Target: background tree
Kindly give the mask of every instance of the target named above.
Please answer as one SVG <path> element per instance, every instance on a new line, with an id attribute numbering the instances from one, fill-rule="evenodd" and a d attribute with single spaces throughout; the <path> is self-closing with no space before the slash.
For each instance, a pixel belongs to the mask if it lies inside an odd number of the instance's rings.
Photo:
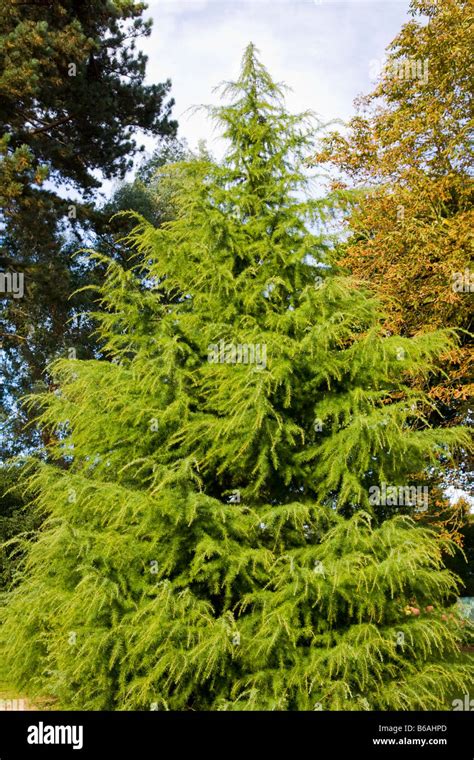
<path id="1" fill-rule="evenodd" d="M 472 302 L 474 287 L 472 264 L 473 191 L 472 176 L 473 153 L 472 148 L 473 108 L 472 5 L 464 0 L 412 0 L 410 7 L 413 16 L 389 46 L 379 80 L 372 94 L 357 100 L 358 113 L 349 123 L 346 135 L 333 132 L 323 140 L 316 161 L 329 163 L 338 172 L 332 188 L 347 207 L 348 244 L 340 247 L 339 262 L 368 284 L 384 301 L 388 316 L 386 326 L 390 333 L 411 336 L 444 326 L 458 330 L 459 344 L 441 356 L 437 371 L 427 381 L 423 376 L 414 381 L 427 389 L 433 406 L 425 410 L 435 423 L 448 426 L 461 422 L 472 424 Z M 459 452 L 456 463 L 437 484 L 431 477 L 430 489 L 439 491 L 437 500 L 433 498 L 430 519 L 443 531 L 447 530 L 469 554 L 473 549 L 468 522 L 469 511 L 462 502 L 453 507 L 441 493 L 448 483 L 473 495 L 472 486 L 473 461 L 466 450 Z M 469 567 L 459 554 L 456 566 L 462 573 L 467 589 L 471 585 Z"/>
<path id="2" fill-rule="evenodd" d="M 111 196 L 101 208 L 101 215 L 104 220 L 103 226 L 96 225 L 96 235 L 93 241 L 94 249 L 118 261 L 126 268 L 130 268 L 130 247 L 123 241 L 136 224 L 133 218 L 124 212 L 134 211 L 155 226 L 160 226 L 174 217 L 176 211 L 172 208 L 168 166 L 189 159 L 193 156 L 185 140 L 174 137 L 163 137 L 159 141 L 152 154 L 142 161 L 133 178 L 118 184 Z"/>
<path id="3" fill-rule="evenodd" d="M 19 477 L 19 466 L 8 468 L 3 465 L 0 469 L 0 543 L 2 547 L 0 554 L 0 594 L 4 592 L 14 583 L 19 562 L 19 546 L 16 542 L 18 536 L 31 533 L 38 528 L 39 524 L 38 516 L 28 506 L 28 500 L 25 496 Z"/>
<path id="4" fill-rule="evenodd" d="M 334 132 L 324 139 L 316 160 L 327 161 L 340 172 L 336 189 L 358 188 L 358 195 L 350 195 L 348 222 L 350 237 L 341 254 L 341 261 L 358 277 L 371 284 L 385 300 L 389 315 L 387 326 L 394 333 L 412 335 L 439 327 L 451 327 L 459 330 L 460 345 L 443 357 L 439 372 L 431 379 L 429 391 L 444 425 L 466 420 L 472 391 L 472 297 L 474 283 L 466 272 L 472 264 L 473 191 L 472 176 L 473 153 L 472 144 L 473 110 L 472 5 L 466 0 L 411 0 L 410 9 L 413 18 L 403 28 L 388 48 L 386 61 L 374 92 L 358 101 L 358 113 L 349 123 L 346 136 Z"/>
<path id="5" fill-rule="evenodd" d="M 95 206 L 95 194 L 103 178 L 123 177 L 131 167 L 137 146 L 135 135 L 139 129 L 154 135 L 174 135 L 177 123 L 169 119 L 173 100 L 167 100 L 171 82 L 144 86 L 146 57 L 135 49 L 136 39 L 150 34 L 151 22 L 142 20 L 145 4 L 124 0 L 58 0 L 48 3 L 17 3 L 0 0 L 0 183 L 2 190 L 0 265 L 25 276 L 25 296 L 18 299 L 2 293 L 1 348 L 2 401 L 5 411 L 2 429 L 7 454 L 38 443 L 38 430 L 25 428 L 26 417 L 18 408 L 18 399 L 25 393 L 51 383 L 44 369 L 50 360 L 71 350 L 82 356 L 94 356 L 94 343 L 90 335 L 91 324 L 80 313 L 92 307 L 86 292 L 69 300 L 74 290 L 90 281 L 90 268 L 84 258 L 73 260 L 73 252 L 85 244 L 96 225 L 105 225 Z"/>
<path id="6" fill-rule="evenodd" d="M 309 183 L 303 166 L 312 142 L 305 119 L 285 112 L 282 94 L 249 45 L 239 80 L 225 88 L 232 102 L 211 110 L 230 146 L 222 165 L 206 159 L 175 165 L 171 186 L 176 218 L 157 229 L 144 219 L 130 237 L 137 256 L 135 270 L 125 270 L 112 259 L 100 294 L 104 309 L 96 315 L 109 360 L 58 360 L 53 368 L 59 392 L 44 394 L 43 424 L 56 429 L 49 456 L 68 468 L 40 461 L 30 482 L 39 512 L 47 516 L 37 540 L 30 543 L 21 583 L 10 595 L 1 620 L 2 658 L 15 684 L 57 698 L 62 705 L 92 709 L 383 709 L 444 707 L 451 689 L 468 687 L 469 668 L 459 662 L 457 619 L 443 620 L 443 605 L 456 586 L 454 577 L 441 566 L 441 550 L 449 545 L 405 515 L 384 520 L 370 501 L 368 488 L 385 481 L 399 485 L 416 483 L 416 473 L 431 464 L 434 469 L 453 447 L 468 443 L 463 430 L 427 428 L 423 415 L 423 394 L 412 390 L 405 381 L 422 369 L 428 373 L 436 355 L 448 346 L 449 336 L 441 332 L 412 337 L 384 337 L 377 302 L 330 266 L 331 247 L 314 226 L 331 207 L 304 197 Z"/>

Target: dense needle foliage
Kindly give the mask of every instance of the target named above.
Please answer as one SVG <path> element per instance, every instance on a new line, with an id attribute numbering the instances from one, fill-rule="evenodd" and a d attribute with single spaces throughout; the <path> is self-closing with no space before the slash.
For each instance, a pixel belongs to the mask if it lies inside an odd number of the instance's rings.
<path id="1" fill-rule="evenodd" d="M 442 550 L 451 548 L 408 516 L 371 505 L 368 488 L 381 483 L 413 487 L 424 467 L 436 469 L 454 447 L 468 443 L 462 429 L 432 430 L 423 423 L 424 398 L 404 383 L 412 373 L 429 372 L 433 359 L 449 345 L 450 335 L 441 332 L 412 338 L 385 337 L 377 303 L 331 265 L 331 244 L 320 230 L 330 206 L 306 199 L 305 157 L 311 152 L 309 120 L 286 113 L 280 89 L 259 62 L 252 44 L 245 53 L 240 79 L 224 88 L 232 103 L 210 110 L 230 144 L 223 163 L 204 160 L 176 163 L 169 171 L 177 218 L 157 228 L 140 219 L 130 239 L 136 254 L 136 268 L 125 271 L 110 260 L 98 318 L 100 335 L 114 361 L 61 360 L 54 365 L 57 392 L 43 395 L 43 423 L 58 431 L 49 453 L 58 463 L 36 466 L 29 485 L 45 522 L 35 542 L 30 545 L 21 583 L 13 590 L 3 615 L 2 654 L 17 684 L 57 698 L 65 707 L 89 709 L 386 709 L 443 707 L 450 688 L 466 688 L 468 672 L 459 662 L 457 619 L 443 619 L 442 605 L 455 588 L 455 579 L 442 565 Z"/>

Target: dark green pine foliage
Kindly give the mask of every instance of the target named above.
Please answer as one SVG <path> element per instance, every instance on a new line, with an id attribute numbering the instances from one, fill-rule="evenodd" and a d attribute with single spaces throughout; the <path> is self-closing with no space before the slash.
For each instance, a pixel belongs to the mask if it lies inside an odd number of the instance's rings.
<path id="1" fill-rule="evenodd" d="M 0 288 L 0 457 L 4 459 L 48 442 L 49 432 L 43 428 L 41 441 L 35 427 L 30 424 L 36 410 L 33 406 L 28 416 L 17 409 L 23 395 L 52 388 L 53 383 L 45 368 L 56 358 L 69 356 L 72 349 L 80 359 L 97 356 L 98 346 L 90 339 L 91 323 L 82 315 L 92 307 L 81 287 L 94 281 L 85 261 L 73 254 L 96 234 L 112 234 L 105 208 L 99 210 L 97 193 L 104 179 L 121 179 L 133 166 L 133 159 L 140 147 L 137 135 L 141 131 L 153 137 L 173 137 L 178 125 L 171 117 L 170 80 L 150 85 L 145 83 L 147 58 L 137 47 L 137 42 L 151 34 L 152 22 L 146 19 L 146 4 L 135 0 L 0 0 L 0 272 L 19 273 L 24 279 L 23 295 L 17 298 Z"/>
<path id="2" fill-rule="evenodd" d="M 59 439 L 51 453 L 63 467 L 45 463 L 33 474 L 30 486 L 45 522 L 26 559 L 22 582 L 11 594 L 3 613 L 2 654 L 11 680 L 31 694 L 52 695 L 65 707 L 90 709 L 299 710 L 443 708 L 452 688 L 467 689 L 468 669 L 460 664 L 457 620 L 441 618 L 443 604 L 455 587 L 454 576 L 442 567 L 442 550 L 450 548 L 405 515 L 382 521 L 368 499 L 368 487 L 376 483 L 415 484 L 418 471 L 448 457 L 450 449 L 467 441 L 463 431 L 426 429 L 423 419 L 423 398 L 410 392 L 404 381 L 430 364 L 450 338 L 442 333 L 407 339 L 382 336 L 377 304 L 351 282 L 317 263 L 330 261 L 330 246 L 316 230 L 325 205 L 307 200 L 303 157 L 309 154 L 310 134 L 304 121 L 285 112 L 281 93 L 248 46 L 239 80 L 225 88 L 233 103 L 212 111 L 231 147 L 222 165 L 206 160 L 175 164 L 171 179 L 178 217 L 158 229 L 141 221 L 132 236 L 137 256 L 136 270 L 124 271 L 113 261 L 101 294 L 100 333 L 115 361 L 60 360 L 54 367 L 59 389 L 45 398 L 44 424 L 56 426 Z"/>

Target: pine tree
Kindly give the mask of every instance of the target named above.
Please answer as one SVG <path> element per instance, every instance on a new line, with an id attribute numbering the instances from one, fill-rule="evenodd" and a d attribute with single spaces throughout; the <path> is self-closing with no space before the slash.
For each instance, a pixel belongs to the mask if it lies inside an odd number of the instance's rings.
<path id="1" fill-rule="evenodd" d="M 81 315 L 91 307 L 80 287 L 94 280 L 81 258 L 73 256 L 77 249 L 108 223 L 98 208 L 97 192 L 104 178 L 121 179 L 133 166 L 134 155 L 145 147 L 137 145 L 136 132 L 140 130 L 153 137 L 174 136 L 178 125 L 171 117 L 170 80 L 150 85 L 145 84 L 147 57 L 137 49 L 137 41 L 151 34 L 152 22 L 144 18 L 146 4 L 132 0 L 43 0 L 22 1 L 0 0 L 0 268 L 23 278 L 21 297 L 12 297 L 10 290 L 0 287 L 0 371 L 1 375 L 0 400 L 5 413 L 0 420 L 0 452 L 5 458 L 37 445 L 38 432 L 31 423 L 35 409 L 28 418 L 18 412 L 18 402 L 24 395 L 51 385 L 46 369 L 53 357 L 66 356 L 73 348 L 82 359 L 96 355 L 97 347 L 90 339 L 90 324 Z"/>
<path id="2" fill-rule="evenodd" d="M 320 224 L 334 210 L 309 198 L 310 187 L 303 159 L 312 152 L 310 118 L 286 113 L 281 86 L 275 84 L 249 45 L 238 81 L 224 87 L 233 102 L 210 110 L 231 146 L 222 164 L 206 159 L 178 163 L 169 172 L 177 218 L 156 229 L 141 219 L 130 237 L 137 259 L 133 271 L 110 260 L 98 318 L 100 335 L 113 361 L 60 360 L 54 366 L 58 391 L 43 398 L 43 423 L 58 430 L 50 454 L 59 464 L 37 463 L 28 486 L 45 521 L 36 541 L 29 545 L 20 584 L 12 590 L 3 612 L 2 653 L 10 678 L 20 687 L 56 698 L 61 706 L 88 709 L 271 709 L 298 710 L 443 708 L 452 687 L 466 688 L 470 670 L 460 662 L 458 623 L 442 609 L 457 583 L 440 559 L 451 546 L 404 513 L 387 518 L 371 501 L 369 489 L 387 483 L 403 488 L 416 485 L 416 472 L 440 466 L 467 437 L 461 429 L 429 429 L 423 420 L 424 397 L 408 389 L 407 377 L 430 368 L 435 357 L 451 340 L 444 332 L 406 339 L 383 335 L 378 304 L 331 265 L 332 247 Z"/>

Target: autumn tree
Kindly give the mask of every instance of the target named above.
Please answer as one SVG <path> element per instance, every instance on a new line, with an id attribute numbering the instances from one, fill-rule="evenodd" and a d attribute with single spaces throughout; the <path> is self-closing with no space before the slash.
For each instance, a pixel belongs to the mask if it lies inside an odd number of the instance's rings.
<path id="1" fill-rule="evenodd" d="M 473 187 L 472 179 L 473 149 L 472 145 L 474 61 L 472 55 L 473 5 L 467 0 L 411 0 L 410 9 L 412 17 L 389 46 L 378 82 L 372 93 L 357 102 L 358 114 L 350 121 L 346 135 L 334 131 L 324 139 L 316 160 L 330 163 L 337 173 L 333 188 L 347 201 L 349 241 L 341 250 L 341 261 L 356 276 L 369 283 L 384 298 L 389 315 L 386 326 L 393 334 L 414 335 L 439 327 L 458 329 L 460 345 L 444 355 L 438 373 L 430 380 L 429 393 L 436 406 L 438 421 L 448 425 L 467 418 L 472 389 L 472 301 L 474 289 L 474 273 L 472 269 Z"/>

